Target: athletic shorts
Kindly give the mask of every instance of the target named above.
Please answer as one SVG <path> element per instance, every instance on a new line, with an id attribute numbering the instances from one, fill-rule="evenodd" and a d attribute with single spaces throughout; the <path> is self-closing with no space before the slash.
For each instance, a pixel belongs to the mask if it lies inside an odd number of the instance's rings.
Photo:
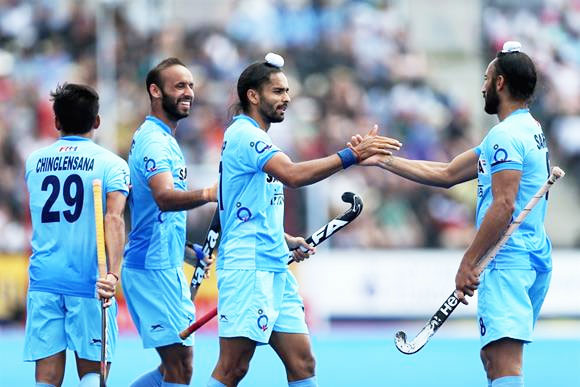
<path id="1" fill-rule="evenodd" d="M 223 269 L 218 271 L 218 324 L 220 337 L 245 337 L 255 341 L 259 344 L 268 344 L 272 331 L 287 333 L 309 334 L 305 319 L 303 301 L 298 292 L 298 287 L 296 279 L 290 271 L 282 272 L 275 272 L 255 270 L 243 270 Z"/>
<path id="2" fill-rule="evenodd" d="M 551 276 L 551 271 L 543 272 L 532 269 L 501 269 L 494 268 L 486 270 L 482 273 L 478 290 L 478 322 L 480 330 L 481 348 L 485 347 L 488 343 L 504 338 L 510 338 L 520 340 L 524 342 L 531 342 L 533 330 L 549 287 Z"/>
<path id="3" fill-rule="evenodd" d="M 29 291 L 27 299 L 27 316 L 25 332 L 24 355 L 24 361 L 36 361 L 69 349 L 76 352 L 79 358 L 91 361 L 99 362 L 101 357 L 101 302 L 96 298 L 79 297 L 39 291 Z M 116 320 L 117 312 L 117 306 L 114 302 L 107 310 L 108 317 L 107 324 L 107 360 L 111 361 L 115 351 L 118 334 L 118 329 Z"/>
<path id="4" fill-rule="evenodd" d="M 183 341 L 179 336 L 179 332 L 190 325 L 195 319 L 195 307 L 190 298 L 190 290 L 181 267 L 161 270 L 155 270 L 139 269 L 124 267 L 122 271 L 122 287 L 129 311 L 142 340 L 144 348 L 154 348 L 179 343 L 188 346 L 193 346 L 193 335 Z"/>

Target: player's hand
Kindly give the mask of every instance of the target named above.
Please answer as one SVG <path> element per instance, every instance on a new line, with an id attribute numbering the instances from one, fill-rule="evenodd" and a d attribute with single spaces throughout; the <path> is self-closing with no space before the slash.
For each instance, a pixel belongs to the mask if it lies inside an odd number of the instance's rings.
<path id="1" fill-rule="evenodd" d="M 456 285 L 456 289 L 455 293 L 460 302 L 466 305 L 469 303 L 466 299 L 466 296 L 472 297 L 475 291 L 478 287 L 480 282 L 479 279 L 479 273 L 477 267 L 474 265 L 462 262 L 459 268 L 455 279 Z"/>
<path id="2" fill-rule="evenodd" d="M 97 293 L 99 300 L 104 300 L 103 307 L 107 308 L 112 305 L 116 287 L 118 281 L 116 277 L 112 274 L 108 273 L 105 278 L 99 278 L 96 283 Z"/>
<path id="3" fill-rule="evenodd" d="M 286 241 L 289 248 L 292 252 L 294 261 L 296 262 L 300 262 L 308 258 L 312 255 L 316 253 L 316 249 L 312 246 L 306 242 L 306 240 L 302 237 L 288 237 Z"/>
<path id="4" fill-rule="evenodd" d="M 400 150 L 402 143 L 395 139 L 378 135 L 378 125 L 374 125 L 367 135 L 363 136 L 358 134 L 351 137 L 351 141 L 346 144 L 357 156 L 360 165 L 376 165 L 381 158 L 392 155 L 392 150 Z M 370 158 L 374 158 L 367 162 L 365 161 Z"/>
<path id="5" fill-rule="evenodd" d="M 204 279 L 206 279 L 210 278 L 210 272 L 211 266 L 214 262 L 214 257 L 210 255 L 206 255 L 203 259 L 203 260 L 205 263 L 206 264 L 204 274 Z"/>

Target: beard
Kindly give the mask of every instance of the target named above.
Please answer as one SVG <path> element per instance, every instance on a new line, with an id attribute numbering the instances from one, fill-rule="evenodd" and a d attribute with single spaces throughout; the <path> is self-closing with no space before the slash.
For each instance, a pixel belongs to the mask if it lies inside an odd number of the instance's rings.
<path id="1" fill-rule="evenodd" d="M 180 98 L 174 99 L 170 97 L 165 94 L 162 94 L 162 107 L 169 119 L 173 121 L 177 121 L 190 115 L 190 108 L 183 110 L 179 110 L 179 103 L 185 100 L 189 100 L 191 105 L 191 99 L 187 98 Z"/>
<path id="2" fill-rule="evenodd" d="M 492 81 L 492 87 L 490 87 L 487 91 L 486 89 L 485 98 L 485 102 L 484 111 L 489 114 L 493 115 L 498 113 L 499 103 L 500 103 L 499 96 L 497 92 L 493 86 L 494 83 Z"/>
<path id="3" fill-rule="evenodd" d="M 278 123 L 284 120 L 284 110 L 278 111 L 274 105 L 263 102 L 261 102 L 259 108 L 259 112 L 262 118 L 266 121 L 270 123 Z"/>

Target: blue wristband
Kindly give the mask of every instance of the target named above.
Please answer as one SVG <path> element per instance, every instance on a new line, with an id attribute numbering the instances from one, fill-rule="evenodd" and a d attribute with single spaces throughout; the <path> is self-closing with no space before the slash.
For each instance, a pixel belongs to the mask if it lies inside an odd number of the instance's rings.
<path id="1" fill-rule="evenodd" d="M 348 167 L 357 163 L 357 159 L 355 154 L 352 149 L 348 148 L 345 148 L 341 150 L 337 152 L 337 153 L 341 160 L 343 168 L 344 169 L 348 168 Z"/>

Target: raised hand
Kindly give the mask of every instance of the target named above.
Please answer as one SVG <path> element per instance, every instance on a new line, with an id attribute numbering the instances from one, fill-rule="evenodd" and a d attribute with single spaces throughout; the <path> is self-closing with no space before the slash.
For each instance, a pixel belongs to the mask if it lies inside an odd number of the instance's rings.
<path id="1" fill-rule="evenodd" d="M 395 139 L 378 135 L 378 125 L 375 124 L 371 130 L 364 137 L 358 134 L 351 137 L 351 141 L 347 143 L 348 147 L 353 150 L 357 156 L 360 165 L 367 166 L 374 166 L 378 165 L 382 162 L 385 162 L 385 158 L 392 156 L 392 150 L 400 150 L 402 143 Z"/>

